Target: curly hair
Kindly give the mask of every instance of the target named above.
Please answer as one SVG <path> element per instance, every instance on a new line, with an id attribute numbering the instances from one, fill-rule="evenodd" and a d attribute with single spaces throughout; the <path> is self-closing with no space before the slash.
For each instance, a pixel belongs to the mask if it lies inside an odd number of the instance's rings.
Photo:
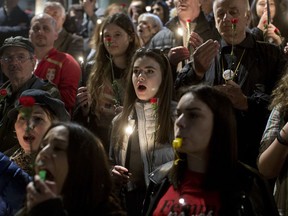
<path id="1" fill-rule="evenodd" d="M 288 90 L 287 92 L 288 86 L 288 70 L 286 70 L 286 74 L 285 72 L 283 76 L 281 79 L 280 78 L 277 84 L 275 89 L 273 90 L 271 95 L 272 99 L 270 105 L 269 104 L 269 109 L 272 110 L 275 106 L 279 106 L 279 111 L 282 113 L 286 113 L 288 110 L 288 99 L 287 101 L 288 95 Z"/>

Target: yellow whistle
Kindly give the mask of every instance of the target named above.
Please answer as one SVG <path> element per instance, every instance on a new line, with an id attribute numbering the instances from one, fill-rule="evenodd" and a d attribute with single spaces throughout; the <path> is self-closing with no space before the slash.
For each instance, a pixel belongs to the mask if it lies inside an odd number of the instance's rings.
<path id="1" fill-rule="evenodd" d="M 181 147 L 182 145 L 182 138 L 176 138 L 174 139 L 172 144 L 174 149 L 177 149 Z"/>

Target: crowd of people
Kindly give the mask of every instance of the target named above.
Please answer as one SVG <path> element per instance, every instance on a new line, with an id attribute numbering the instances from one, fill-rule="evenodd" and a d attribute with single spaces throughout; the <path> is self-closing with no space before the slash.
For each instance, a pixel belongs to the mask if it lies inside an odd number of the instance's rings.
<path id="1" fill-rule="evenodd" d="M 288 0 L 156 0 L 152 2 L 133 0 L 128 4 L 112 3 L 106 8 L 97 8 L 96 0 L 84 0 L 70 6 L 56 0 L 45 1 L 42 13 L 28 15 L 18 6 L 19 0 L 4 0 L 0 13 L 0 216 L 21 215 L 82 215 L 173 216 L 209 215 L 222 216 L 230 215 L 249 216 L 288 216 L 288 99 Z"/>

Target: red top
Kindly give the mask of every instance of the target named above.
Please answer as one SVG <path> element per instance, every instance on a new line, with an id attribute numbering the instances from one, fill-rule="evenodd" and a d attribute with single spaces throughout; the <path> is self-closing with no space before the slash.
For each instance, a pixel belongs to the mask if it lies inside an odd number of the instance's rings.
<path id="1" fill-rule="evenodd" d="M 182 215 L 213 216 L 217 216 L 220 208 L 220 197 L 218 192 L 212 191 L 206 191 L 200 187 L 203 180 L 203 174 L 190 171 L 186 171 L 184 179 L 179 189 L 176 192 L 171 184 L 168 190 L 160 200 L 152 216 Z"/>
<path id="2" fill-rule="evenodd" d="M 35 75 L 45 80 L 48 80 L 53 83 L 57 86 L 60 92 L 62 100 L 65 104 L 66 109 L 71 113 L 76 101 L 76 95 L 79 83 L 81 76 L 81 69 L 79 63 L 69 54 L 57 51 L 55 48 L 52 48 L 45 57 L 41 60 L 37 66 L 36 70 L 34 72 Z"/>

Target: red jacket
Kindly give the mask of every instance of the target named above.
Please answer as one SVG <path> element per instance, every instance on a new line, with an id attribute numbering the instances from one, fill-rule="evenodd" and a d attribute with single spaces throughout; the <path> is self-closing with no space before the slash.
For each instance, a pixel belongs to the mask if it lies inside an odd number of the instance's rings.
<path id="1" fill-rule="evenodd" d="M 60 92 L 62 100 L 65 104 L 66 109 L 71 113 L 71 112 L 74 107 L 76 100 L 76 95 L 78 87 L 79 82 L 81 77 L 81 69 L 79 63 L 70 55 L 66 53 L 60 52 L 53 47 L 48 53 L 38 64 L 34 74 L 43 79 L 48 80 L 53 83 L 57 86 Z"/>

